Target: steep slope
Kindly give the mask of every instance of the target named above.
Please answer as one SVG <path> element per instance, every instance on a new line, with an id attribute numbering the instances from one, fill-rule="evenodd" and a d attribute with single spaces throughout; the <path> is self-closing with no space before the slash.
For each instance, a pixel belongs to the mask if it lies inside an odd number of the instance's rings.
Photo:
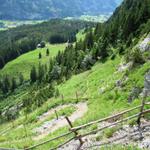
<path id="1" fill-rule="evenodd" d="M 43 66 L 38 69 L 39 76 L 37 77 L 35 71 L 31 72 L 35 78 L 31 78 L 31 83 L 25 83 L 13 91 L 8 90 L 7 93 L 3 94 L 0 102 L 1 114 L 0 118 L 2 123 L 0 130 L 1 135 L 0 138 L 0 147 L 22 148 L 31 146 L 40 142 L 42 140 L 34 140 L 41 135 L 43 141 L 52 138 L 68 131 L 67 127 L 63 127 L 53 132 L 48 129 L 47 131 L 49 134 L 43 135 L 35 129 L 48 128 L 45 124 L 51 124 L 57 122 L 53 115 L 40 122 L 40 118 L 49 112 L 53 108 L 57 109 L 64 105 L 69 104 L 76 106 L 80 102 L 87 103 L 88 109 L 87 113 L 82 118 L 75 120 L 74 125 L 80 125 L 106 116 L 115 114 L 123 110 L 140 104 L 145 90 L 150 91 L 150 71 L 149 26 L 149 8 L 145 7 L 145 6 L 149 5 L 150 1 L 144 0 L 125 0 L 121 7 L 117 9 L 111 19 L 106 24 L 98 24 L 93 34 L 93 29 L 87 29 L 87 33 L 83 41 L 77 40 L 75 46 L 71 44 L 61 53 L 60 52 L 48 67 L 49 69 L 41 73 Z M 54 147 L 58 145 L 62 142 L 70 138 L 70 136 L 54 142 L 43 145 L 37 149 L 42 149 L 46 150 Z M 95 137 L 99 141 L 108 138 L 114 134 L 116 130 L 108 130 L 108 133 L 102 132 L 102 137 Z M 130 22 L 136 19 L 137 17 L 137 24 L 136 28 L 130 28 Z M 127 17 L 134 14 L 134 9 L 137 9 L 138 8 L 142 15 L 135 13 L 136 16 L 132 17 Z M 122 18 L 126 17 L 125 22 L 126 26 L 122 27 L 122 22 L 118 20 L 118 16 L 122 21 Z M 126 124 L 130 124 L 132 127 L 136 123 L 137 117 L 136 120 L 127 121 Z M 6 78 L 2 85 L 8 85 L 8 78 Z M 146 101 L 150 101 L 149 92 L 145 98 Z M 125 146 L 125 149 L 129 149 L 133 146 L 131 142 L 129 146 Z M 68 111 L 66 109 L 66 113 L 60 114 L 60 118 L 65 116 Z M 135 140 L 135 149 L 138 149 L 138 144 Z M 122 149 L 122 143 L 118 148 L 113 150 Z M 136 110 L 129 113 L 129 116 L 136 112 Z M 150 119 L 148 114 L 145 118 L 146 120 Z M 126 36 L 120 34 L 118 33 L 127 33 Z M 115 120 L 109 120 L 113 123 L 119 119 Z M 90 128 L 97 129 L 98 127 L 94 126 Z M 121 15 L 125 13 L 125 17 Z M 127 30 L 131 32 L 124 32 Z M 72 115 L 74 111 L 71 110 Z M 86 131 L 90 130 L 88 127 Z"/>
<path id="2" fill-rule="evenodd" d="M 132 41 L 131 41 L 134 37 L 138 37 L 139 34 L 145 32 L 150 32 L 149 23 L 150 25 L 150 4 L 149 0 L 142 0 L 144 1 L 138 0 L 124 0 L 121 6 L 117 8 L 113 14 L 108 21 L 104 25 L 97 27 L 97 31 L 96 32 L 97 36 L 102 36 L 108 40 L 111 44 L 116 44 L 117 42 L 117 40 L 123 42 L 121 41 L 125 42 L 124 41 L 128 43 L 128 47 L 130 45 Z"/>
<path id="3" fill-rule="evenodd" d="M 31 0 L 33 1 L 28 0 L 24 1 L 25 0 L 1 0 L 0 3 L 1 3 L 0 10 L 0 19 L 7 19 L 11 20 L 18 19 L 22 20 L 26 19 L 45 19 L 54 18 L 79 16 L 84 14 L 93 15 L 109 13 L 113 12 L 115 8 L 119 5 L 122 0 L 109 0 L 105 1 L 101 0 L 55 0 Z"/>
<path id="4" fill-rule="evenodd" d="M 0 136 L 1 141 L 0 143 L 0 147 L 12 147 L 12 148 L 16 147 L 21 148 L 30 146 L 40 142 L 42 140 L 33 140 L 38 136 L 40 136 L 40 133 L 35 133 L 35 129 L 41 127 L 44 122 L 49 121 L 53 121 L 51 115 L 47 118 L 41 122 L 38 118 L 53 108 L 57 109 L 60 105 L 62 106 L 70 103 L 75 106 L 78 100 L 71 98 L 75 98 L 75 93 L 78 92 L 78 97 L 88 97 L 87 103 L 88 105 L 88 112 L 84 116 L 84 117 L 76 121 L 73 125 L 78 125 L 84 123 L 110 115 L 115 114 L 119 111 L 132 107 L 141 103 L 140 97 L 135 99 L 132 103 L 128 103 L 128 98 L 133 87 L 133 83 L 137 82 L 140 87 L 144 87 L 144 76 L 148 69 L 150 69 L 150 62 L 144 64 L 144 65 L 134 69 L 128 74 L 128 80 L 123 80 L 126 75 L 126 71 L 118 72 L 118 68 L 121 61 L 119 57 L 114 60 L 109 60 L 105 63 L 98 63 L 90 70 L 81 74 L 74 76 L 66 82 L 56 87 L 59 89 L 60 95 L 63 94 L 64 96 L 64 101 L 61 100 L 61 96 L 56 98 L 54 97 L 50 99 L 41 107 L 29 114 L 25 122 L 25 116 L 22 114 L 18 119 L 14 121 L 13 129 L 11 122 L 0 126 L 0 132 L 6 131 L 10 126 L 12 128 Z M 67 131 L 67 128 L 61 128 L 56 131 L 48 135 L 43 137 L 44 140 L 49 139 Z M 47 150 L 59 144 L 62 140 L 58 141 L 41 146 L 39 149 L 43 149 Z M 124 85 L 122 88 L 117 86 L 116 84 L 118 80 L 122 81 L 122 85 Z M 23 124 L 27 124 L 26 125 L 27 136 L 23 125 Z M 60 114 L 60 118 L 64 115 Z M 82 101 L 81 98 L 78 102 Z M 65 112 L 67 113 L 67 109 Z"/>

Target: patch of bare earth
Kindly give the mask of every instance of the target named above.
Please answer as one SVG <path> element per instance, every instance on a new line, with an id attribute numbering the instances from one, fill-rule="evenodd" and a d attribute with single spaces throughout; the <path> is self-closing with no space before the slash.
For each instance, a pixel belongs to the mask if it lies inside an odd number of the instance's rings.
<path id="1" fill-rule="evenodd" d="M 32 139 L 36 140 L 39 140 L 44 138 L 45 137 L 58 129 L 68 125 L 67 120 L 66 122 L 65 116 L 62 116 L 57 119 L 54 119 L 50 121 L 45 122 L 43 125 L 33 130 L 37 133 L 37 136 Z M 57 110 L 57 111 L 70 106 L 70 107 L 73 106 L 77 109 L 76 110 L 70 117 L 69 115 L 69 119 L 73 122 L 74 122 L 78 119 L 84 116 L 84 115 L 88 110 L 88 108 L 87 103 L 79 103 L 75 105 L 72 105 L 74 104 L 60 106 L 56 108 L 51 110 L 39 117 L 39 120 L 42 121 L 46 119 L 47 118 L 52 114 L 54 114 L 55 110 Z"/>

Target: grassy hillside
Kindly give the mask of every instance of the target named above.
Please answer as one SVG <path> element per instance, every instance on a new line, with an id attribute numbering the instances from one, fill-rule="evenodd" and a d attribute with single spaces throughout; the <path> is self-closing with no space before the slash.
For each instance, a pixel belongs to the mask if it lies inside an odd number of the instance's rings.
<path id="1" fill-rule="evenodd" d="M 48 64 L 50 59 L 51 58 L 55 57 L 58 53 L 60 51 L 64 51 L 67 45 L 67 43 L 61 44 L 49 44 L 47 43 L 45 48 L 38 48 L 33 51 L 31 51 L 27 53 L 22 55 L 14 60 L 13 60 L 6 64 L 4 68 L 0 70 L 0 76 L 2 76 L 8 74 L 13 75 L 17 77 L 20 73 L 22 73 L 25 79 L 25 80 L 29 80 L 30 73 L 32 66 L 38 67 L 39 63 L 46 64 Z M 79 32 L 78 32 L 76 36 L 77 40 L 78 41 L 83 40 L 86 34 L 83 29 Z M 50 53 L 49 56 L 46 56 L 46 51 L 48 48 Z M 39 52 L 41 52 L 43 58 L 39 59 Z"/>
<path id="2" fill-rule="evenodd" d="M 38 44 L 44 41 L 44 42 L 54 44 L 61 44 L 67 42 L 68 40 L 71 42 L 75 42 L 76 40 L 76 35 L 78 31 L 86 27 L 94 27 L 95 23 L 76 20 L 70 20 L 56 19 L 52 19 L 52 20 L 45 22 L 33 25 L 29 24 L 30 25 L 24 25 L 9 29 L 10 30 L 2 31 L 0 33 L 0 68 L 3 68 L 9 61 L 13 60 L 23 54 L 28 52 L 32 50 L 35 50 Z M 4 24 L 0 24 L 1 27 Z"/>
<path id="3" fill-rule="evenodd" d="M 73 125 L 80 125 L 84 123 L 112 115 L 140 104 L 145 90 L 149 90 L 149 74 L 146 73 L 150 71 L 149 34 L 149 20 L 150 12 L 146 4 L 150 4 L 147 0 L 140 0 L 136 1 L 132 0 L 125 0 L 123 4 L 118 8 L 110 19 L 105 24 L 97 24 L 95 31 L 86 28 L 86 35 L 84 30 L 77 34 L 77 42 L 68 46 L 62 53 L 58 53 L 58 48 L 51 54 L 51 47 L 50 52 L 50 56 L 58 54 L 55 60 L 52 60 L 49 64 L 49 70 L 45 69 L 44 65 L 37 68 L 32 68 L 30 82 L 23 82 L 17 86 L 15 84 L 15 80 L 10 80 L 7 76 L 1 81 L 0 118 L 0 147 L 20 148 L 23 149 L 61 134 L 68 131 L 68 125 L 63 117 L 67 115 L 73 121 Z M 24 71 L 25 78 L 28 79 L 27 72 L 28 68 L 32 64 L 38 65 L 39 61 L 38 58 L 39 50 L 37 50 L 32 53 L 27 53 L 19 62 L 20 70 Z M 36 149 L 41 150 L 47 150 L 58 145 L 65 140 L 75 135 L 73 134 L 67 137 L 41 146 Z M 94 136 L 102 136 L 97 138 L 99 142 L 113 135 L 117 131 L 119 135 L 118 129 L 111 129 L 99 134 L 94 134 Z M 91 129 L 97 129 L 106 124 L 113 123 L 127 116 L 126 114 L 115 119 L 108 120 L 101 125 L 92 126 L 80 132 L 86 132 Z M 45 57 L 45 50 L 43 49 L 41 62 L 44 64 L 48 62 L 49 58 Z M 10 74 L 15 73 L 18 71 L 16 66 L 11 72 L 12 65 L 5 70 L 10 70 Z M 138 123 L 134 120 L 128 121 L 124 124 L 128 124 L 135 128 L 133 125 Z M 149 115 L 145 115 L 143 122 L 149 122 Z M 131 117 L 133 113 L 138 113 L 140 110 L 134 110 L 128 114 Z M 129 139 L 129 145 L 132 146 L 135 139 Z M 129 133 L 129 130 L 121 124 L 122 129 Z M 137 25 L 133 30 L 133 21 L 136 20 Z M 55 115 L 56 109 L 60 118 L 57 120 Z M 25 67 L 23 61 L 28 59 L 30 65 L 27 61 Z M 145 100 L 150 102 L 150 97 L 146 96 Z M 120 147 L 113 150 L 120 150 L 124 144 Z M 125 18 L 125 23 L 121 21 Z M 135 145 L 139 144 L 136 140 Z M 131 148 L 123 148 L 126 149 L 133 149 Z M 139 6 L 141 7 L 139 12 Z M 18 62 L 17 58 L 15 61 Z M 63 45 L 58 46 L 63 47 Z"/>
<path id="4" fill-rule="evenodd" d="M 77 120 L 75 124 L 77 125 L 100 118 L 105 117 L 109 115 L 114 114 L 119 111 L 132 107 L 141 103 L 140 98 L 135 100 L 131 103 L 127 103 L 127 100 L 131 91 L 133 87 L 134 82 L 135 86 L 142 87 L 144 86 L 144 75 L 150 67 L 150 62 L 146 63 L 142 66 L 135 67 L 132 71 L 128 73 L 128 80 L 124 82 L 124 88 L 116 88 L 116 81 L 122 79 L 127 72 L 126 71 L 122 72 L 117 71 L 118 66 L 122 60 L 119 56 L 114 60 L 109 60 L 105 63 L 98 63 L 90 70 L 75 76 L 74 76 L 69 80 L 56 87 L 59 89 L 60 94 L 64 94 L 64 100 L 62 103 L 61 97 L 57 98 L 52 98 L 47 101 L 44 105 L 35 111 L 28 115 L 27 120 L 22 112 L 19 118 L 13 122 L 13 129 L 12 127 L 12 123 L 7 123 L 0 126 L 0 133 L 5 130 L 9 127 L 11 127 L 11 130 L 8 130 L 5 134 L 0 136 L 0 147 L 4 147 L 21 148 L 35 144 L 41 142 L 41 140 L 37 141 L 34 140 L 35 136 L 38 136 L 34 133 L 34 129 L 41 126 L 42 122 L 37 121 L 37 117 L 46 112 L 52 108 L 56 108 L 61 105 L 68 104 L 74 104 L 78 101 L 70 99 L 70 97 L 75 97 L 75 93 L 78 92 L 79 97 L 88 97 L 87 103 L 88 105 L 88 111 L 82 119 Z M 48 139 L 55 136 L 67 131 L 66 126 L 45 137 L 44 136 L 42 140 Z M 57 145 L 61 140 L 61 142 L 66 139 L 60 140 L 53 142 L 40 147 L 39 150 L 47 150 L 52 147 Z M 74 109 L 70 110 L 66 107 L 65 113 L 69 112 L 68 116 L 72 113 Z M 101 89 L 106 89 L 101 93 Z M 49 120 L 52 120 L 52 118 L 50 116 Z M 25 125 L 26 129 L 22 125 L 23 124 Z"/>
<path id="5" fill-rule="evenodd" d="M 8 63 L 4 68 L 0 70 L 0 75 L 13 74 L 14 76 L 18 76 L 19 73 L 22 73 L 26 81 L 27 79 L 28 81 L 30 74 L 30 73 L 32 66 L 36 66 L 36 68 L 39 64 L 40 63 L 45 64 L 49 63 L 50 58 L 51 58 L 57 55 L 59 51 L 63 51 L 65 49 L 66 45 L 67 44 L 58 44 L 54 45 L 50 44 L 47 44 L 45 48 L 39 48 L 35 50 L 22 55 L 16 59 Z M 46 56 L 46 49 L 48 48 L 50 52 L 50 55 L 48 56 Z M 39 52 L 41 52 L 43 58 L 39 59 Z"/>

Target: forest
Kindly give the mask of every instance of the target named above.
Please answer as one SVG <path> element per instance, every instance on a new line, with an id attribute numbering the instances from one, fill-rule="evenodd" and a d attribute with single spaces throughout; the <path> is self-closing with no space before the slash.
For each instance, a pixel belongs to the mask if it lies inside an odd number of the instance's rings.
<path id="1" fill-rule="evenodd" d="M 35 25 L 23 25 L 19 27 L 0 32 L 0 48 L 1 46 L 0 53 L 0 68 L 3 68 L 6 63 L 29 51 L 36 49 L 37 45 L 41 43 L 42 42 L 59 43 L 72 42 L 76 41 L 76 37 L 75 36 L 78 31 L 83 28 L 93 27 L 95 24 L 90 22 L 78 21 L 72 21 L 60 19 L 52 19 L 50 21 Z"/>

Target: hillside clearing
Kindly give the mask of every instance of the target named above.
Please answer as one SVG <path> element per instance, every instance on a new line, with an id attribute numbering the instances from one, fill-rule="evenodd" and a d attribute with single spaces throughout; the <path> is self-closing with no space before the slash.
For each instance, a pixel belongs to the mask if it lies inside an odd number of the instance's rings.
<path id="1" fill-rule="evenodd" d="M 0 75 L 2 75 L 2 76 L 7 74 L 11 74 L 17 77 L 20 73 L 22 73 L 25 79 L 25 80 L 29 80 L 30 74 L 30 73 L 32 66 L 34 66 L 38 67 L 39 63 L 44 64 L 48 64 L 50 59 L 51 58 L 55 57 L 58 53 L 59 51 L 63 51 L 67 45 L 66 46 L 66 43 L 62 44 L 58 44 L 54 45 L 51 44 L 47 44 L 45 48 L 39 48 L 35 50 L 22 55 L 14 60 L 6 64 L 4 68 L 1 70 L 0 71 Z M 50 52 L 50 55 L 48 56 L 46 56 L 46 49 L 48 48 Z M 41 52 L 43 58 L 39 59 L 39 52 Z"/>
<path id="2" fill-rule="evenodd" d="M 39 134 L 40 135 L 38 135 L 34 138 L 32 139 L 37 140 L 38 140 L 42 139 L 48 135 L 49 134 L 50 134 L 55 131 L 58 130 L 58 129 L 68 125 L 67 120 L 66 122 L 65 116 L 62 116 L 57 119 L 59 120 L 55 119 L 54 119 L 48 122 L 45 123 L 48 125 L 44 126 L 46 125 L 42 125 L 42 126 L 35 129 L 33 130 Z M 78 103 L 80 104 L 72 105 L 74 104 L 69 105 L 65 105 L 55 108 L 55 110 L 59 110 L 61 107 L 61 109 L 69 106 L 73 106 L 77 109 L 76 110 L 73 114 L 70 115 L 72 116 L 69 116 L 69 119 L 73 122 L 82 117 L 83 117 L 88 110 L 87 104 L 85 103 Z M 47 115 L 51 114 L 51 109 L 47 114 Z"/>
<path id="3" fill-rule="evenodd" d="M 36 118 L 46 112 L 52 108 L 55 108 L 60 105 L 64 105 L 72 103 L 76 103 L 77 101 L 76 99 L 72 99 L 69 97 L 75 97 L 75 93 L 78 92 L 78 97 L 87 97 L 88 110 L 86 114 L 81 118 L 74 122 L 74 125 L 80 125 L 84 123 L 105 117 L 111 114 L 115 114 L 117 112 L 134 106 L 140 104 L 140 99 L 137 99 L 131 103 L 127 103 L 128 93 L 132 90 L 133 86 L 133 81 L 138 80 L 135 85 L 143 87 L 144 81 L 144 75 L 150 67 L 149 61 L 142 66 L 135 68 L 129 73 L 128 78 L 123 89 L 119 89 L 116 93 L 111 90 L 115 88 L 116 81 L 122 79 L 124 72 L 117 72 L 118 67 L 121 61 L 120 57 L 118 57 L 114 60 L 109 60 L 105 63 L 98 63 L 90 70 L 85 72 L 78 75 L 73 76 L 72 78 L 58 86 L 57 87 L 60 93 L 64 95 L 64 101 L 62 102 L 61 98 L 54 98 L 50 99 L 41 107 L 32 113 L 28 115 L 28 120 L 29 122 L 27 126 L 28 136 L 27 138 L 23 128 L 19 129 L 13 129 L 5 134 L 1 143 L 0 142 L 0 147 L 10 147 L 15 148 L 13 147 L 21 148 L 25 146 L 30 146 L 36 143 L 39 143 L 39 141 L 48 139 L 61 134 L 68 130 L 66 127 L 60 128 L 44 138 L 38 141 L 31 140 L 30 136 L 36 136 L 32 132 L 32 130 L 39 126 L 36 122 Z M 41 147 L 46 150 L 52 147 L 57 145 L 60 141 L 58 140 L 57 142 L 51 143 Z M 24 119 L 21 117 L 15 121 L 16 127 L 21 124 L 23 124 Z M 9 122 L 4 128 L 12 125 Z M 103 87 L 104 91 L 100 91 Z M 124 93 L 120 92 L 124 89 Z M 9 141 L 6 145 L 5 141 Z M 107 112 L 106 110 L 107 107 Z"/>

